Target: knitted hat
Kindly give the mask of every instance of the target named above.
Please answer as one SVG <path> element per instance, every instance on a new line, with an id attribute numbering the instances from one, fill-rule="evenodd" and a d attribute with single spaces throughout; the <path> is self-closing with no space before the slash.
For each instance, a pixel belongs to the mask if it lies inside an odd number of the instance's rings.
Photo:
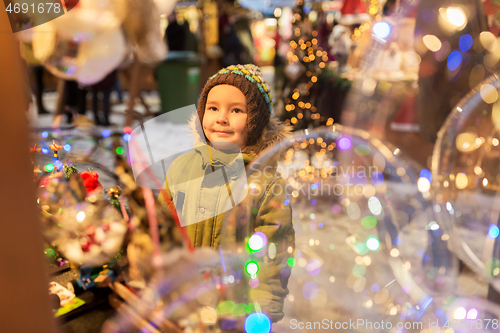
<path id="1" fill-rule="evenodd" d="M 261 70 L 257 66 L 250 64 L 245 65 L 233 65 L 221 70 L 216 74 L 209 78 L 200 96 L 197 112 L 202 124 L 208 95 L 211 89 L 218 85 L 231 85 L 239 89 L 245 95 L 247 102 L 247 110 L 248 114 L 246 127 L 247 139 L 247 146 L 254 145 L 262 134 L 263 130 L 268 125 L 272 108 L 272 100 L 270 91 L 262 76 Z"/>

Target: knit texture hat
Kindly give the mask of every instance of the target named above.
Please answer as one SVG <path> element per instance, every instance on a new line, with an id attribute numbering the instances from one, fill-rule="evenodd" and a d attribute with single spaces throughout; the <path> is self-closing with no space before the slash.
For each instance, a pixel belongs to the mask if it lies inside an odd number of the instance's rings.
<path id="1" fill-rule="evenodd" d="M 216 86 L 225 84 L 234 86 L 240 90 L 246 97 L 248 114 L 246 127 L 247 139 L 247 146 L 253 145 L 257 142 L 266 126 L 268 125 L 272 108 L 272 100 L 269 88 L 263 78 L 259 68 L 252 64 L 245 65 L 232 65 L 219 71 L 218 73 L 209 78 L 200 96 L 197 112 L 202 125 L 208 95 L 211 89 Z"/>

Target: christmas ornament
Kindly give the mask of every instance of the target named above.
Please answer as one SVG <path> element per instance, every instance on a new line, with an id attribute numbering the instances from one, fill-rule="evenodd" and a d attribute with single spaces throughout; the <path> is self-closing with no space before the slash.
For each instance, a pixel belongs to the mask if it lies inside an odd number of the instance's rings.
<path id="1" fill-rule="evenodd" d="M 438 134 L 432 160 L 432 188 L 423 187 L 421 191 L 428 191 L 433 197 L 438 218 L 437 222 L 449 239 L 450 248 L 470 267 L 478 274 L 490 280 L 494 288 L 500 291 L 500 258 L 499 233 L 500 224 L 498 194 L 500 190 L 498 165 L 500 153 L 499 136 L 500 103 L 497 98 L 500 81 L 496 76 L 491 76 L 460 101 L 450 114 Z"/>
<path id="2" fill-rule="evenodd" d="M 77 174 L 71 174 L 68 180 L 60 171 L 57 176 L 48 179 L 45 185 L 40 188 L 38 201 L 41 209 L 42 230 L 45 238 L 48 243 L 56 246 L 61 255 L 77 265 L 84 265 L 99 266 L 114 258 L 117 252 L 121 249 L 127 229 L 127 225 L 120 215 L 98 191 L 103 188 L 99 184 L 96 172 L 86 172 L 84 178 Z"/>
<path id="3" fill-rule="evenodd" d="M 297 322 L 318 322 L 329 317 L 333 323 L 354 321 L 361 317 L 367 322 L 383 321 L 395 327 L 399 320 L 416 321 L 434 298 L 451 294 L 457 273 L 457 260 L 447 249 L 443 231 L 436 229 L 432 203 L 419 194 L 417 187 L 418 172 L 401 155 L 399 151 L 366 132 L 338 126 L 323 129 L 299 133 L 269 149 L 249 166 L 248 179 L 250 192 L 246 200 L 227 214 L 221 245 L 223 254 L 237 253 L 246 261 L 240 266 L 225 265 L 226 270 L 242 271 L 246 289 L 243 299 L 234 299 L 234 303 L 254 303 L 272 321 L 281 320 L 273 325 L 273 330 L 292 327 Z M 271 197 L 266 199 L 264 213 L 258 205 L 264 193 L 272 193 Z M 370 332 L 370 328 L 362 327 L 358 332 Z M 248 313 L 245 320 L 251 320 Z"/>

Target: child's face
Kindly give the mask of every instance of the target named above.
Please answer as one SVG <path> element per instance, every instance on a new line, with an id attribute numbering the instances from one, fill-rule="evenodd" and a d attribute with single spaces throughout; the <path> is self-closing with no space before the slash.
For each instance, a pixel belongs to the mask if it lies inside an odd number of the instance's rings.
<path id="1" fill-rule="evenodd" d="M 206 137 L 211 143 L 224 142 L 233 143 L 244 149 L 246 145 L 246 132 L 247 110 L 247 104 L 245 95 L 237 88 L 231 85 L 218 85 L 211 89 L 208 95 L 203 120 L 203 129 Z"/>

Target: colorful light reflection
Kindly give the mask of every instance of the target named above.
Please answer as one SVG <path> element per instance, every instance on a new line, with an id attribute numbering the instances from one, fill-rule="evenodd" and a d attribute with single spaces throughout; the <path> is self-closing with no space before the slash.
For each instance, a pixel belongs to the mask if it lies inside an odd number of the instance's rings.
<path id="1" fill-rule="evenodd" d="M 316 283 L 312 281 L 309 281 L 305 283 L 302 289 L 302 293 L 304 297 L 305 298 L 311 300 L 316 298 L 318 294 L 319 290 L 317 285 Z"/>
<path id="2" fill-rule="evenodd" d="M 126 142 L 130 142 L 132 138 L 132 135 L 128 133 L 125 133 L 123 136 L 123 140 Z"/>
<path id="3" fill-rule="evenodd" d="M 110 136 L 111 135 L 111 131 L 108 129 L 104 129 L 101 133 L 102 137 L 106 138 Z"/>
<path id="4" fill-rule="evenodd" d="M 256 262 L 252 261 L 251 261 L 247 263 L 245 267 L 246 272 L 250 275 L 254 275 L 259 271 L 259 267 Z"/>
<path id="5" fill-rule="evenodd" d="M 260 312 L 258 313 L 253 313 L 251 314 L 246 318 L 244 328 L 245 328 L 245 332 L 250 333 L 269 333 L 271 329 L 271 322 L 269 318 L 266 314 Z"/>
<path id="6" fill-rule="evenodd" d="M 460 65 L 462 61 L 462 56 L 460 52 L 458 51 L 454 51 L 449 54 L 447 61 L 447 65 L 449 70 L 452 71 L 456 70 Z"/>
<path id="7" fill-rule="evenodd" d="M 454 314 L 454 319 L 460 319 L 458 320 L 465 319 L 466 315 L 466 310 L 462 307 L 461 307 L 457 309 Z"/>
<path id="8" fill-rule="evenodd" d="M 432 182 L 432 174 L 430 170 L 423 168 L 420 172 L 420 178 L 425 178 L 430 182 Z"/>
<path id="9" fill-rule="evenodd" d="M 493 225 L 490 225 L 488 233 L 488 237 L 491 239 L 494 239 L 498 237 L 500 233 L 500 232 L 499 228 L 495 225 L 491 224 Z"/>
<path id="10" fill-rule="evenodd" d="M 467 313 L 467 319 L 469 319 L 473 320 L 477 318 L 478 316 L 478 310 L 474 308 L 470 309 Z"/>
<path id="11" fill-rule="evenodd" d="M 374 251 L 378 250 L 380 246 L 380 241 L 375 237 L 369 237 L 366 242 L 366 246 L 367 246 L 369 250 Z"/>
<path id="12" fill-rule="evenodd" d="M 373 185 L 378 187 L 378 186 L 382 185 L 384 181 L 384 177 L 382 173 L 379 171 L 374 171 L 371 176 L 371 180 Z"/>
<path id="13" fill-rule="evenodd" d="M 315 276 L 319 274 L 321 269 L 321 262 L 317 259 L 313 258 L 307 263 L 306 270 L 310 276 Z"/>
<path id="14" fill-rule="evenodd" d="M 249 239 L 248 244 L 251 250 L 254 251 L 258 251 L 262 249 L 267 243 L 267 238 L 264 233 L 259 232 L 255 232 Z"/>
<path id="15" fill-rule="evenodd" d="M 459 40 L 459 47 L 462 52 L 466 52 L 471 48 L 473 44 L 473 40 L 472 36 L 468 34 L 465 34 L 461 36 Z"/>
<path id="16" fill-rule="evenodd" d="M 350 149 L 352 145 L 352 141 L 348 138 L 347 137 L 343 137 L 339 139 L 338 144 L 339 149 L 344 150 L 344 151 Z"/>
<path id="17" fill-rule="evenodd" d="M 386 38 L 390 35 L 391 31 L 391 27 L 388 22 L 384 21 L 379 21 L 373 25 L 373 34 L 377 37 L 381 39 L 385 39 Z"/>

